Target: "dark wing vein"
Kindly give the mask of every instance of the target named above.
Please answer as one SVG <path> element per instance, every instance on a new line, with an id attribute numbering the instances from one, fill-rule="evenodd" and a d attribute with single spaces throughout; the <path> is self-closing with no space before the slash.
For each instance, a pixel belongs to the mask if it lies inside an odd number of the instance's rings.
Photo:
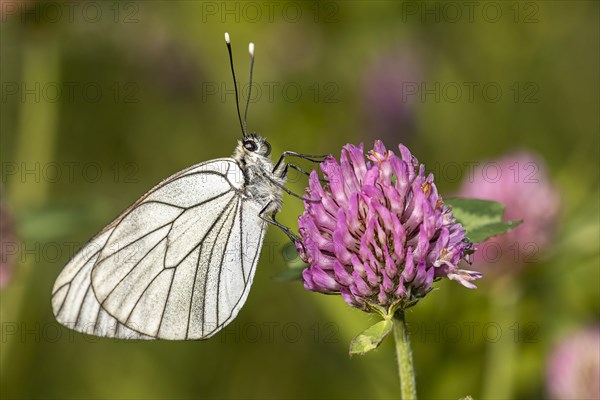
<path id="1" fill-rule="evenodd" d="M 158 326 L 157 335 L 157 337 L 160 333 L 160 329 L 161 329 L 165 313 L 169 299 L 171 292 L 175 276 L 175 272 L 173 272 L 171 279 L 171 280 L 165 301 L 163 307 L 161 315 Z M 185 258 L 181 260 L 183 261 Z M 162 270 L 161 273 L 163 272 Z"/>
<path id="2" fill-rule="evenodd" d="M 202 310 L 203 316 L 202 320 L 201 335 L 204 335 L 205 315 L 206 315 L 205 311 L 206 297 L 207 290 L 206 286 L 210 272 L 212 258 L 217 240 L 224 225 L 224 224 L 220 226 L 212 246 L 208 259 L 208 265 L 206 273 L 204 279 L 203 293 Z M 231 209 L 230 209 L 225 219 L 225 222 L 228 219 L 231 212 Z M 220 219 L 224 213 L 225 209 L 218 218 Z M 218 295 L 217 293 L 217 303 L 218 301 Z M 229 208 L 229 203 L 228 206 Z"/>
<path id="3" fill-rule="evenodd" d="M 83 304 L 84 304 L 89 293 L 91 288 L 91 282 L 88 282 L 88 287 L 83 297 L 83 301 L 80 302 L 78 311 L 74 326 L 77 326 L 79 322 L 81 316 L 81 312 L 83 308 Z"/>
<path id="4" fill-rule="evenodd" d="M 193 302 L 193 298 L 195 290 L 195 286 L 197 278 L 202 251 L 203 244 L 206 237 L 208 237 L 225 212 L 230 206 L 232 202 L 237 198 L 232 196 L 232 198 L 223 209 L 219 215 L 215 220 L 204 236 L 199 243 L 200 244 L 196 247 L 200 247 L 193 281 L 190 302 L 189 308 L 187 325 L 186 334 L 186 340 L 189 335 L 189 326 L 191 318 L 191 311 Z"/>
<path id="5" fill-rule="evenodd" d="M 146 286 L 134 304 L 127 318 L 124 323 L 126 326 L 128 322 L 135 309 L 139 303 L 139 302 L 144 296 L 146 292 L 152 284 L 166 269 L 163 269 L 153 278 L 151 280 Z"/>
<path id="6" fill-rule="evenodd" d="M 60 315 L 66 302 L 66 300 L 71 290 L 71 285 L 74 279 L 78 278 L 77 277 L 81 272 L 84 268 L 88 261 L 101 251 L 101 249 L 100 249 L 92 255 L 82 266 L 75 274 L 71 280 L 62 285 L 56 290 L 53 292 L 52 297 L 54 297 L 63 287 L 68 286 L 67 292 L 64 297 L 63 299 L 60 307 L 56 314 L 56 317 Z"/>
<path id="7" fill-rule="evenodd" d="M 101 306 L 109 299 L 112 294 L 121 284 L 140 264 L 159 244 L 163 242 L 167 238 L 163 238 L 155 245 L 150 248 L 132 267 L 113 287 L 106 296 L 104 300 L 100 302 L 98 297 L 96 294 L 95 289 L 93 288 L 96 298 L 100 303 Z M 164 224 L 160 229 L 170 224 Z M 110 316 L 112 314 L 109 312 Z"/>
<path id="8" fill-rule="evenodd" d="M 196 267 L 192 284 L 192 288 L 189 307 L 187 323 L 186 334 L 186 339 L 188 338 L 189 334 L 189 328 L 191 317 L 191 312 L 196 281 L 199 268 L 200 258 L 200 256 L 202 252 L 203 243 L 201 243 L 199 248 L 199 252 L 197 260 Z M 212 230 L 212 226 L 210 230 L 208 231 Z"/>
<path id="9" fill-rule="evenodd" d="M 254 256 L 252 263 L 250 267 L 252 269 L 256 267 L 257 259 L 258 255 L 259 255 L 261 250 L 261 246 L 257 246 L 257 249 Z M 243 297 L 243 294 L 247 289 L 245 285 L 244 291 L 232 309 L 232 313 L 236 308 L 237 306 Z M 223 322 L 223 323 L 218 326 L 217 330 L 221 329 L 223 327 L 229 322 L 231 315 Z M 260 238 L 261 237 L 262 238 L 263 233 L 265 225 L 264 222 L 261 226 Z M 251 275 L 252 271 L 253 270 L 249 271 L 249 276 Z"/>
<path id="10" fill-rule="evenodd" d="M 94 268 L 100 263 L 104 261 L 118 253 L 124 250 L 137 243 L 142 239 L 163 228 L 169 225 L 172 225 L 173 221 L 171 221 L 149 231 L 135 240 L 128 244 L 122 247 L 118 248 L 118 250 L 108 255 L 104 258 L 95 262 L 93 267 L 92 270 Z M 111 238 L 109 238 L 103 248 L 109 243 L 110 239 Z"/>
<path id="11" fill-rule="evenodd" d="M 242 271 L 242 278 L 245 286 L 247 282 L 244 265 L 243 248 L 243 207 L 243 201 L 241 201 L 239 207 L 239 227 L 240 233 L 239 231 L 240 237 L 240 259 Z"/>
<path id="12" fill-rule="evenodd" d="M 238 201 L 235 208 L 234 214 L 234 218 L 232 220 L 232 225 L 227 234 L 227 239 L 225 242 L 222 254 L 221 255 L 221 259 L 220 264 L 221 268 L 219 270 L 216 289 L 217 287 L 216 315 L 217 321 L 219 320 L 219 311 L 220 289 L 220 285 L 221 277 L 223 269 L 223 262 L 227 248 L 233 229 L 232 229 L 235 222 L 235 216 L 242 201 Z M 240 249 L 241 247 L 241 237 L 240 239 Z M 244 274 L 242 269 L 242 275 Z M 229 214 L 228 217 L 229 219 Z M 243 264 L 242 267 L 243 269 Z M 206 294 L 206 289 L 205 292 Z"/>
<path id="13" fill-rule="evenodd" d="M 192 206 L 185 208 L 186 211 L 193 208 L 198 207 L 213 201 L 233 191 L 230 189 L 218 195 L 216 195 L 210 198 Z M 166 259 L 168 252 L 169 247 L 169 243 L 167 240 L 167 246 L 163 258 L 163 266 L 167 265 L 166 264 Z M 175 220 L 180 217 L 183 213 L 175 218 L 169 231 L 166 235 L 168 237 L 173 227 Z M 197 247 L 196 246 L 184 256 L 183 259 L 187 258 Z M 193 226 L 189 226 L 182 234 L 188 231 Z M 177 265 L 173 267 L 173 268 L 180 264 L 179 262 Z"/>
<path id="14" fill-rule="evenodd" d="M 220 176 L 225 179 L 234 190 L 238 191 L 238 190 L 235 185 L 231 182 L 227 176 L 219 172 L 213 171 L 198 171 L 193 173 L 187 174 L 181 177 L 187 177 L 202 174 L 216 175 Z"/>

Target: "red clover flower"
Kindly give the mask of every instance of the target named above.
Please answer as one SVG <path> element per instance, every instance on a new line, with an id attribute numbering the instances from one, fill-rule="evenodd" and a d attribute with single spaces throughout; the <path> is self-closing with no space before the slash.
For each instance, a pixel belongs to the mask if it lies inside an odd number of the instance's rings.
<path id="1" fill-rule="evenodd" d="M 349 305 L 367 311 L 382 309 L 387 312 L 410 307 L 432 290 L 432 282 L 439 277 L 457 281 L 467 288 L 476 288 L 472 281 L 482 277 L 479 272 L 460 269 L 458 265 L 461 259 L 467 259 L 472 252 L 472 244 L 465 236 L 465 230 L 453 217 L 452 212 L 439 195 L 431 174 L 426 176 L 425 169 L 404 145 L 399 146 L 399 156 L 386 149 L 381 141 L 377 141 L 365 159 L 363 146 L 346 145 L 341 153 L 340 162 L 330 155 L 320 166 L 327 183 L 322 185 L 316 170 L 310 174 L 308 192 L 311 199 L 318 202 L 305 202 L 305 213 L 298 218 L 301 241 L 296 244 L 302 258 L 310 265 L 302 272 L 305 289 L 326 294 L 340 293 Z"/>

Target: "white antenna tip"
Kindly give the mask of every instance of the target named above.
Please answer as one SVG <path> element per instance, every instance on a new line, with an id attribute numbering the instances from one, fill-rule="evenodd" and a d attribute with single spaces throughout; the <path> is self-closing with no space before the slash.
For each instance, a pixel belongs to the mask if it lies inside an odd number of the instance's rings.
<path id="1" fill-rule="evenodd" d="M 225 34 L 225 40 L 227 44 L 230 44 L 230 38 L 228 33 L 226 31 Z"/>
<path id="2" fill-rule="evenodd" d="M 255 44 L 251 43 L 249 45 L 249 52 L 251 57 L 254 57 L 254 45 Z"/>

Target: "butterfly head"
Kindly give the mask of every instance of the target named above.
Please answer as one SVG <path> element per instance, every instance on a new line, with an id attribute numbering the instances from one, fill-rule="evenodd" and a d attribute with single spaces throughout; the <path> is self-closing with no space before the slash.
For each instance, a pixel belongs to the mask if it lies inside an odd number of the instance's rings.
<path id="1" fill-rule="evenodd" d="M 271 146 L 266 139 L 260 136 L 255 133 L 252 133 L 245 136 L 238 146 L 238 154 L 249 157 L 256 155 L 267 157 L 271 154 Z"/>

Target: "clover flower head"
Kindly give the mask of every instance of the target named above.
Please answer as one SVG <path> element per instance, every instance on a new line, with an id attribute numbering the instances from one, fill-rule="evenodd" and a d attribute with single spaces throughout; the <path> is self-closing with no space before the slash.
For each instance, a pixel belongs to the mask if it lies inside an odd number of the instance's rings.
<path id="1" fill-rule="evenodd" d="M 465 233 L 439 195 L 431 174 L 425 175 L 425 169 L 404 145 L 399 145 L 399 156 L 385 148 L 381 141 L 376 141 L 373 149 L 365 156 L 362 146 L 346 145 L 342 151 L 339 162 L 330 155 L 320 166 L 326 181 L 323 185 L 316 171 L 310 174 L 308 193 L 312 202 L 305 202 L 305 212 L 299 217 L 300 239 L 297 246 L 302 258 L 310 265 L 302 272 L 305 289 L 322 293 L 340 293 L 349 305 L 367 311 L 379 309 L 387 310 L 410 307 L 432 290 L 432 282 L 438 278 L 446 278 L 457 281 L 468 288 L 476 288 L 472 281 L 481 277 L 480 273 L 459 268 L 458 263 L 472 252 L 472 246 Z"/>

